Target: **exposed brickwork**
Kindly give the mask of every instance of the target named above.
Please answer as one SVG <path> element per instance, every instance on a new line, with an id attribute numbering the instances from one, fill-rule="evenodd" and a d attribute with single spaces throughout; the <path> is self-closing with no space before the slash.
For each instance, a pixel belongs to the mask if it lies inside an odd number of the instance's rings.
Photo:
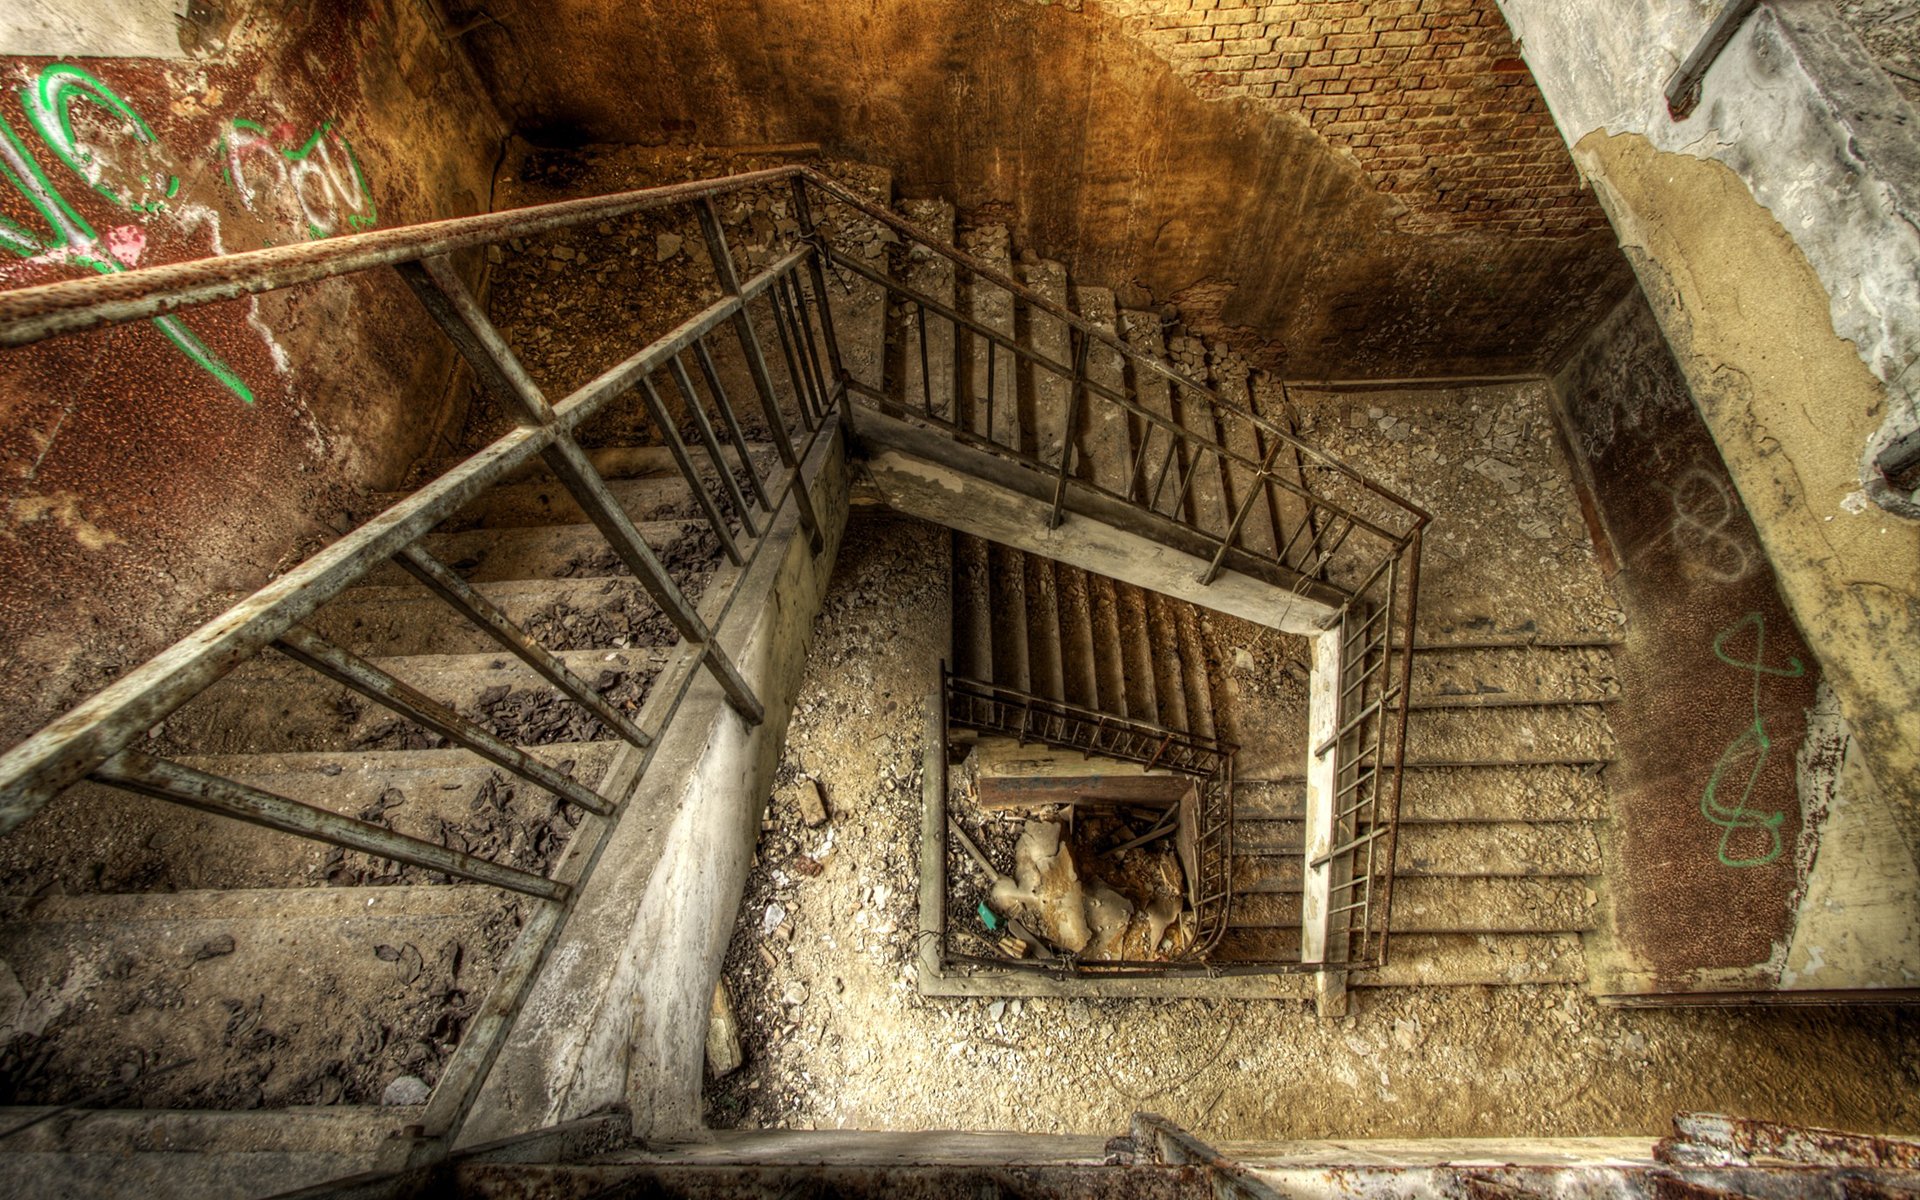
<path id="1" fill-rule="evenodd" d="M 1408 206 L 1407 228 L 1423 232 L 1488 231 L 1539 237 L 1585 232 L 1604 225 L 1605 218 L 1578 180 L 1568 154 L 1494 0 L 1296 0 L 1258 5 L 1241 0 L 1085 0 L 1083 12 L 1119 18 L 1123 31 L 1153 49 L 1201 94 L 1213 98 L 1244 97 L 1298 114 L 1331 143 L 1350 152 L 1379 188 Z"/>

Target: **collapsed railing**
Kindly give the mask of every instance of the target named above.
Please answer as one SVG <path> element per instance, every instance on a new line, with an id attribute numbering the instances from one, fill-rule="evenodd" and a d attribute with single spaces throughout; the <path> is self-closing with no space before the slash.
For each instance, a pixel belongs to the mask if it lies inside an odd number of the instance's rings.
<path id="1" fill-rule="evenodd" d="M 805 241 L 742 281 L 714 199 L 753 188 L 785 187 L 805 235 L 813 230 L 805 178 L 791 168 L 553 204 L 0 293 L 0 345 L 12 347 L 218 301 L 381 268 L 395 269 L 470 367 L 477 384 L 519 425 L 0 756 L 0 835 L 13 830 L 70 785 L 86 779 L 523 895 L 537 904 L 434 1088 L 410 1145 L 414 1160 L 432 1159 L 453 1143 L 516 1013 L 598 855 L 695 678 L 704 668 L 747 724 L 762 722 L 764 705 L 716 638 L 744 579 L 789 503 L 816 553 L 824 539 L 803 472 L 819 440 L 834 427 L 845 392 L 817 243 Z M 146 732 L 239 666 L 269 647 L 589 813 L 551 874 L 527 871 L 152 756 L 132 747 Z M 718 297 L 667 333 L 559 401 L 549 403 L 448 257 L 463 250 L 668 207 L 692 208 L 705 239 Z M 622 712 L 421 541 L 483 491 L 537 459 L 559 480 L 677 634 L 678 641 L 638 714 Z M 591 789 L 318 632 L 306 622 L 322 605 L 390 560 L 631 746 L 635 755 Z M 727 561 L 696 604 L 670 573 L 575 436 L 581 426 L 621 396 L 637 393 Z M 743 357 L 774 462 L 763 467 L 715 361 L 723 346 Z M 760 330 L 774 329 L 785 376 L 770 370 Z M 677 395 L 682 422 L 662 394 Z M 711 484 L 688 441 L 710 467 Z"/>
<path id="2" fill-rule="evenodd" d="M 1192 890 L 1195 923 L 1193 936 L 1168 961 L 1193 962 L 1203 961 L 1226 931 L 1230 908 L 1234 758 L 1237 748 L 1231 743 L 1138 720 L 1121 717 L 942 672 L 946 725 L 1014 738 L 1022 745 L 1032 742 L 1118 759 L 1191 776 L 1199 782 L 1199 801 L 1194 814 L 1195 872 Z M 1164 969 L 1165 963 L 1058 959 L 993 959 L 991 966 L 1111 974 Z M 943 955 L 954 962 L 968 957 L 949 950 L 943 911 L 940 944 Z"/>

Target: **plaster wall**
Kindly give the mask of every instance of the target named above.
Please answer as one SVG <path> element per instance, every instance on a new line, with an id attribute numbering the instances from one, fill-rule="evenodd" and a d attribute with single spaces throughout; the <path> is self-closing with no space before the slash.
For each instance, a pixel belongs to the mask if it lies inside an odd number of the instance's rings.
<path id="1" fill-rule="evenodd" d="M 1587 957 L 1594 990 L 1612 995 L 1911 986 L 1913 940 L 1920 935 L 1920 883 L 1902 840 L 1869 834 L 1896 822 L 1785 604 L 1771 565 L 1649 306 L 1636 292 L 1616 310 L 1554 381 L 1555 400 L 1611 561 L 1618 563 L 1614 585 L 1628 618 L 1625 644 L 1615 655 L 1621 699 L 1611 719 L 1620 749 L 1611 779 L 1605 936 Z"/>
<path id="2" fill-rule="evenodd" d="M 0 721 L 0 745 L 15 740 L 334 535 L 362 489 L 391 486 L 450 419 L 452 355 L 397 278 L 376 272 L 0 352 L 0 672 L 19 682 Z M 173 3 L 69 6 L 52 25 L 14 11 L 0 29 L 0 288 L 15 288 L 484 211 L 502 126 L 422 0 L 369 0 L 301 7 L 239 0 L 176 15 Z"/>
<path id="3" fill-rule="evenodd" d="M 1639 0 L 1504 0 L 1504 9 L 1579 165 L 1605 207 L 1779 579 L 1780 590 L 1889 804 L 1887 817 L 1910 847 L 1920 845 L 1920 673 L 1911 651 L 1920 633 L 1920 528 L 1871 502 L 1889 498 L 1862 467 L 1880 443 L 1915 420 L 1911 363 L 1920 347 L 1920 235 L 1910 219 L 1914 114 L 1824 3 L 1775 0 L 1747 22 L 1706 77 L 1703 103 L 1686 122 L 1668 119 L 1661 87 L 1710 22 L 1708 6 Z"/>

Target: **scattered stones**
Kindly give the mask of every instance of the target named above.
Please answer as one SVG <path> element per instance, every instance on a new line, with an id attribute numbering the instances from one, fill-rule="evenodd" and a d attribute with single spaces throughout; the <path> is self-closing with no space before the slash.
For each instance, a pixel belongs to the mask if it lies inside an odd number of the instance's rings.
<path id="1" fill-rule="evenodd" d="M 708 1068 L 714 1078 L 722 1078 L 738 1069 L 743 1061 L 739 1025 L 729 992 L 724 981 L 716 981 L 710 1009 L 705 1049 Z"/>
<path id="2" fill-rule="evenodd" d="M 825 786 L 816 778 L 809 778 L 798 789 L 798 798 L 802 820 L 809 828 L 818 828 L 829 820 L 830 814 Z"/>
<path id="3" fill-rule="evenodd" d="M 383 1091 L 380 1103 L 385 1106 L 415 1106 L 427 1104 L 432 1091 L 424 1080 L 414 1075 L 402 1075 L 392 1080 Z"/>
<path id="4" fill-rule="evenodd" d="M 232 954 L 236 948 L 236 942 L 231 934 L 222 934 L 203 943 L 195 950 L 192 961 L 196 963 Z"/>
<path id="5" fill-rule="evenodd" d="M 663 232 L 656 237 L 656 262 L 665 262 L 680 254 L 685 240 L 679 234 L 668 232 Z"/>

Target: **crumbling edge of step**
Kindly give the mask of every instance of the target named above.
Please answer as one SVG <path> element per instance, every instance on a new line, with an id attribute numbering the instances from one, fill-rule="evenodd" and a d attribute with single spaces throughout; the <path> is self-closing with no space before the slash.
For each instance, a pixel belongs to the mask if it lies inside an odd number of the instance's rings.
<path id="1" fill-rule="evenodd" d="M 750 729 L 705 672 L 692 684 L 526 1000 L 459 1138 L 463 1147 L 578 1118 L 623 1102 L 631 1108 L 634 1132 L 641 1137 L 687 1136 L 698 1130 L 708 1004 L 728 945 L 820 605 L 846 525 L 848 506 L 846 428 L 843 420 L 816 441 L 803 469 L 826 544 L 812 555 L 791 504 L 785 505 L 718 628 L 717 639 L 763 703 L 766 720 Z"/>

